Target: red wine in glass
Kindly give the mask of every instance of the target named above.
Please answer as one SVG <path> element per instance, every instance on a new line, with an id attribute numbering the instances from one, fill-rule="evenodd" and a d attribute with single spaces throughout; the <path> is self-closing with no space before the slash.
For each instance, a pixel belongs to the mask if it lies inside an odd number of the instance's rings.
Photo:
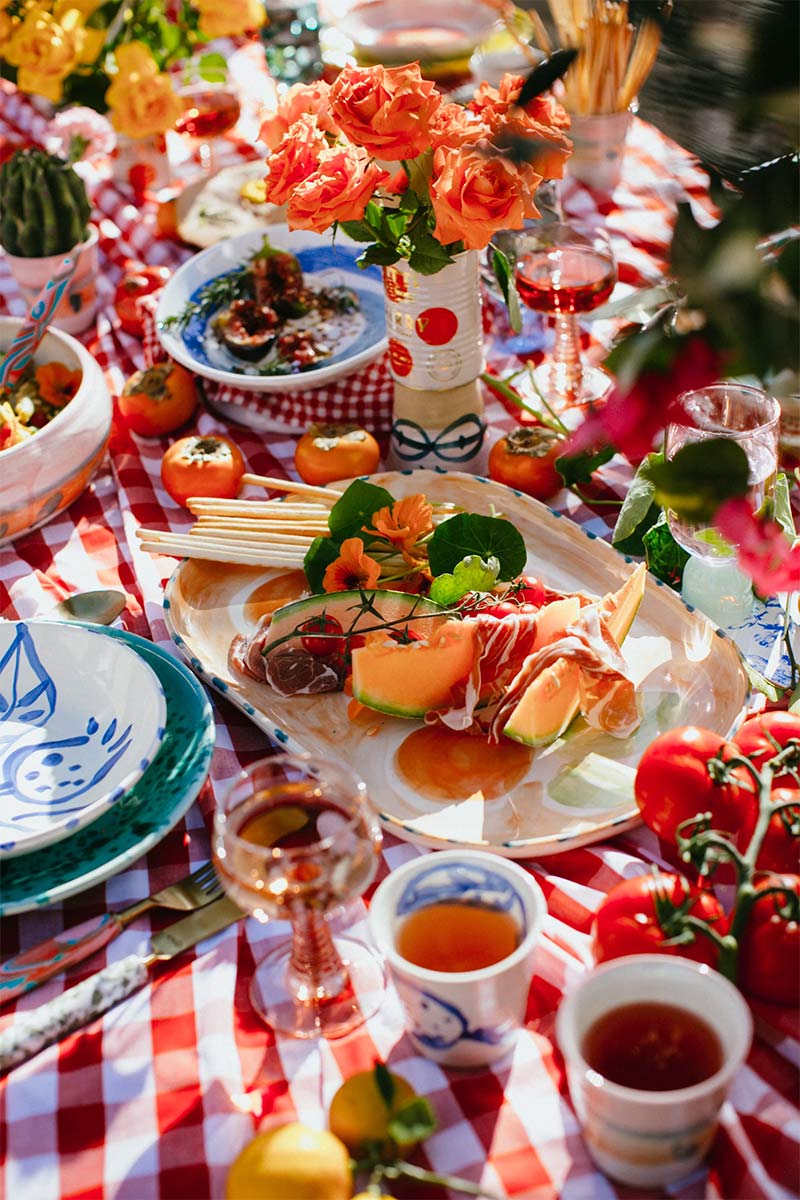
<path id="1" fill-rule="evenodd" d="M 607 238 L 600 232 L 561 222 L 547 222 L 520 235 L 516 246 L 516 281 L 521 301 L 532 310 L 553 315 L 555 327 L 554 345 L 550 356 L 531 373 L 536 390 L 556 411 L 582 407 L 602 398 L 610 388 L 611 378 L 604 370 L 582 363 L 576 315 L 592 312 L 610 297 L 616 281 L 616 269 Z"/>
<path id="2" fill-rule="evenodd" d="M 218 136 L 233 128 L 239 118 L 241 111 L 239 100 L 233 91 L 210 88 L 204 89 L 200 88 L 186 95 L 187 107 L 174 125 L 177 132 L 196 138 L 208 139 Z"/>

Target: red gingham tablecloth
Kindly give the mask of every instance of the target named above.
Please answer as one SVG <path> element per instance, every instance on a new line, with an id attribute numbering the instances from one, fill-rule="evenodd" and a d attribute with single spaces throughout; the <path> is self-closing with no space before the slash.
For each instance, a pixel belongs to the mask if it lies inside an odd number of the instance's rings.
<path id="1" fill-rule="evenodd" d="M 255 1017 L 246 998 L 250 969 L 276 935 L 251 919 L 220 934 L 200 957 L 190 951 L 152 976 L 152 983 L 100 1020 L 12 1072 L 0 1085 L 0 1147 L 4 1193 L 11 1200 L 136 1200 L 221 1197 L 228 1165 L 262 1120 L 296 1119 L 323 1128 L 328 1103 L 343 1078 L 381 1058 L 430 1099 L 441 1123 L 418 1161 L 478 1181 L 499 1195 L 576 1200 L 634 1195 L 598 1174 L 588 1156 L 572 1109 L 553 1035 L 555 1011 L 566 983 L 591 965 L 589 937 L 593 914 L 611 886 L 661 860 L 656 837 L 644 830 L 527 865 L 545 891 L 549 910 L 530 995 L 528 1022 L 511 1061 L 493 1071 L 452 1073 L 415 1054 L 404 1034 L 394 992 L 364 1029 L 342 1041 L 317 1044 L 274 1038 Z M 162 615 L 162 588 L 175 563 L 140 552 L 133 532 L 138 525 L 184 529 L 188 519 L 160 487 L 159 468 L 165 442 L 139 439 L 115 423 L 107 459 L 88 491 L 60 518 L 0 551 L 0 617 L 40 616 L 71 591 L 113 586 L 128 594 L 123 627 L 173 651 Z M 783 1198 L 798 1194 L 797 1028 L 791 1012 L 754 1004 L 757 1038 L 727 1100 L 709 1164 L 671 1193 L 677 1197 Z M 208 826 L 215 796 L 243 765 L 264 754 L 265 737 L 228 703 L 212 695 L 218 735 L 209 782 L 185 818 L 153 851 L 124 873 L 67 902 L 1 921 L 3 958 L 82 920 L 150 894 L 209 857 Z M 626 156 L 623 179 L 613 198 L 599 204 L 586 189 L 571 183 L 563 192 L 569 212 L 601 213 L 612 232 L 622 276 L 633 282 L 663 265 L 676 199 L 687 198 L 708 212 L 704 173 L 680 148 L 643 123 L 636 121 Z M 175 265 L 188 254 L 156 236 L 154 205 L 135 206 L 129 194 L 108 180 L 95 195 L 101 235 L 100 313 L 95 332 L 82 339 L 99 360 L 114 394 L 142 359 L 142 344 L 119 330 L 110 301 L 126 257 Z M 148 932 L 168 919 L 161 913 L 140 920 L 90 962 L 18 1001 L 17 1010 L 31 1008 L 108 963 L 146 946 Z M 231 427 L 252 472 L 290 474 L 295 439 Z M 8 88 L 0 92 L 0 134 L 16 141 L 40 137 L 45 120 Z M 557 501 L 570 516 L 607 537 L 607 521 L 566 492 Z M 421 851 L 386 837 L 380 876 Z M 6 269 L 0 258 L 0 312 L 23 312 Z M 604 484 L 620 495 L 630 473 L 614 461 L 603 471 Z M 514 359 L 502 337 L 489 358 L 501 369 Z M 366 934 L 360 901 L 345 914 L 357 936 Z M 220 419 L 204 411 L 196 423 L 201 432 L 227 428 Z M 499 429 L 514 423 L 494 400 L 488 418 Z M 368 385 L 357 375 L 347 385 L 357 396 Z M 12 1021 L 14 1006 L 5 1007 L 0 1022 Z"/>

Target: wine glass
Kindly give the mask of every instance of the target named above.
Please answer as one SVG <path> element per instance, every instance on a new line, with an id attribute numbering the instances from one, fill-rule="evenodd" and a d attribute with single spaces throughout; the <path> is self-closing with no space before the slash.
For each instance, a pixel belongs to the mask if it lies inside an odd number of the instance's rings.
<path id="1" fill-rule="evenodd" d="M 207 174 L 213 174 L 216 168 L 216 160 L 214 150 L 214 140 L 234 127 L 239 119 L 241 112 L 241 106 L 236 88 L 227 80 L 209 81 L 196 77 L 192 77 L 178 92 L 186 106 L 173 127 L 179 134 L 189 136 L 197 146 L 202 169 Z"/>
<path id="2" fill-rule="evenodd" d="M 263 922 L 282 918 L 291 921 L 293 937 L 270 952 L 256 970 L 249 992 L 256 1011 L 273 1029 L 300 1039 L 320 1035 L 331 1038 L 345 1035 L 378 1009 L 385 986 L 384 967 L 367 946 L 346 937 L 332 937 L 325 916 L 364 891 L 376 873 L 381 837 L 377 818 L 368 801 L 365 786 L 349 767 L 311 755 L 279 753 L 248 766 L 234 781 L 214 815 L 213 855 L 222 885 L 237 904 Z"/>
<path id="3" fill-rule="evenodd" d="M 685 445 L 723 437 L 735 441 L 746 454 L 749 467 L 749 499 L 757 512 L 772 493 L 777 475 L 779 407 L 777 400 L 757 388 L 735 383 L 720 383 L 683 393 L 678 400 L 686 419 L 670 423 L 666 432 L 666 458 L 671 461 Z M 736 548 L 719 534 L 709 522 L 694 523 L 668 509 L 666 515 L 673 537 L 691 556 L 684 570 L 682 593 L 684 601 L 697 607 L 720 626 L 729 627 L 745 621 L 753 609 L 752 583 L 736 565 Z"/>
<path id="4" fill-rule="evenodd" d="M 515 248 L 517 286 L 521 300 L 528 308 L 554 316 L 555 336 L 551 353 L 533 372 L 533 381 L 537 390 L 555 412 L 582 407 L 602 399 L 611 387 L 612 378 L 603 368 L 584 363 L 581 357 L 577 316 L 591 311 L 608 300 L 616 281 L 616 267 L 607 236 L 603 232 L 577 222 L 547 221 L 524 231 L 517 238 Z"/>

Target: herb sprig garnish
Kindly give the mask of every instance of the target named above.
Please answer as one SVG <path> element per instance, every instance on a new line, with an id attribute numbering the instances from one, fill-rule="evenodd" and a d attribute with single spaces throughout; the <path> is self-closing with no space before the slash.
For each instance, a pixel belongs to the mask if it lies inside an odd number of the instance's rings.
<path id="1" fill-rule="evenodd" d="M 229 305 L 235 300 L 251 294 L 252 270 L 248 263 L 209 281 L 199 292 L 196 300 L 188 302 L 181 313 L 168 316 L 163 322 L 163 327 L 184 329 L 194 317 L 205 318 L 218 309 Z"/>

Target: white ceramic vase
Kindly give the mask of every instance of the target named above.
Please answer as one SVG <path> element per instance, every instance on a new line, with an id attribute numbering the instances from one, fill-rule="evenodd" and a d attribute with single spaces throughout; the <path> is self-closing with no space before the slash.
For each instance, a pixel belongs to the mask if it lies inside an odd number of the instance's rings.
<path id="1" fill-rule="evenodd" d="M 403 260 L 384 269 L 385 302 L 390 369 L 394 382 L 394 406 L 389 461 L 397 469 L 418 467 L 478 471 L 485 465 L 483 403 L 479 380 L 484 365 L 478 252 L 468 250 L 435 275 L 420 275 Z"/>

